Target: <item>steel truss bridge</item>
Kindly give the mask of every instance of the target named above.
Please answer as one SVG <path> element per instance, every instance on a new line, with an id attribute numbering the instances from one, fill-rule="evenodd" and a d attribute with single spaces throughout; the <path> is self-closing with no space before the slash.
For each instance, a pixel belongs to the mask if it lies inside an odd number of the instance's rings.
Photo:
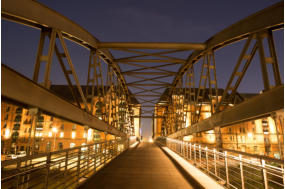
<path id="1" fill-rule="evenodd" d="M 101 42 L 86 30 L 62 15 L 35 1 L 23 0 L 2 0 L 2 19 L 21 24 L 41 30 L 32 78 L 28 78 L 2 64 L 2 97 L 29 107 L 35 107 L 49 114 L 117 136 L 124 138 L 131 134 L 130 130 L 124 129 L 119 124 L 119 114 L 117 108 L 123 103 L 127 110 L 127 115 L 123 118 L 125 122 L 130 122 L 134 118 L 145 118 L 162 119 L 166 124 L 164 136 L 176 139 L 195 133 L 211 130 L 218 130 L 222 127 L 267 116 L 272 116 L 275 111 L 284 109 L 284 88 L 280 74 L 273 35 L 274 31 L 283 29 L 284 19 L 284 6 L 283 2 L 278 3 L 237 22 L 218 33 L 202 43 L 120 42 Z M 222 97 L 218 100 L 218 87 L 215 56 L 217 50 L 242 40 L 246 41 L 244 45 L 233 70 L 229 70 L 231 74 L 223 91 Z M 261 69 L 256 71 L 262 73 L 263 89 L 262 93 L 248 100 L 235 104 L 234 98 L 252 60 L 256 56 L 258 56 Z M 84 86 L 80 83 L 65 40 L 70 41 L 89 50 L 88 74 Z M 51 67 L 55 55 L 66 79 L 73 99 L 72 103 L 60 97 L 50 90 Z M 202 120 L 200 115 L 202 104 L 206 99 L 210 99 L 211 117 Z M 95 114 L 95 95 L 104 106 L 103 118 L 99 119 Z M 195 114 L 191 114 L 191 125 L 187 128 L 184 120 L 186 111 L 195 112 Z M 131 55 L 124 57 L 116 57 L 111 51 L 123 52 Z M 182 53 L 190 53 L 186 59 L 177 58 L 175 54 Z M 157 115 L 155 110 L 161 107 L 165 109 L 164 115 Z M 138 107 L 142 110 L 137 114 L 132 113 L 132 107 Z M 200 73 L 194 70 L 195 64 L 201 64 L 201 69 Z M 177 131 L 172 129 L 174 122 L 179 123 Z M 107 160 L 111 158 L 121 153 L 114 151 Z M 180 69 L 176 72 L 170 71 L 173 66 Z M 124 65 L 135 68 L 126 70 Z M 95 146 L 87 146 L 96 152 Z M 104 147 L 117 145 L 110 143 Z M 44 67 L 44 73 L 40 72 L 41 67 Z M 198 78 L 199 85 L 194 84 Z M 186 108 L 190 103 L 190 110 Z M 76 161 L 81 158 L 79 154 Z M 139 103 L 134 103 L 135 98 Z M 173 149 L 172 144 L 167 143 Z M 51 156 L 45 157 L 50 160 Z M 233 104 L 232 108 L 228 104 Z M 96 161 L 92 164 L 96 166 Z M 43 78 L 41 82 L 39 78 Z"/>

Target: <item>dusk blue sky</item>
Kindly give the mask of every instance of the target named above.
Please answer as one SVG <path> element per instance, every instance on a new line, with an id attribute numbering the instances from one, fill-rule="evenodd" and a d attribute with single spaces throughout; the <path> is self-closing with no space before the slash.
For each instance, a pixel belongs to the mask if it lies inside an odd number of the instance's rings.
<path id="1" fill-rule="evenodd" d="M 204 42 L 216 33 L 242 19 L 280 1 L 272 0 L 244 0 L 234 1 L 222 0 L 218 1 L 204 0 L 197 1 L 183 0 L 172 1 L 168 0 L 146 0 L 142 1 L 132 0 L 106 0 L 102 1 L 88 0 L 83 1 L 73 0 L 49 1 L 51 0 L 38 0 L 42 3 L 60 13 L 83 27 L 101 41 L 110 42 Z M 36 54 L 40 31 L 35 29 L 2 20 L 1 62 L 6 65 L 31 78 Z M 226 47 L 216 52 L 217 75 L 219 88 L 225 87 L 226 83 L 239 56 L 244 41 Z M 81 83 L 86 84 L 89 52 L 87 50 L 67 41 L 71 57 Z M 262 80 L 260 71 L 255 70 L 260 69 L 258 56 L 256 55 L 239 89 L 240 92 L 246 92 L 255 93 L 263 89 Z M 284 41 L 283 30 L 274 33 L 275 40 L 281 74 L 283 80 L 284 70 Z M 62 84 L 66 83 L 63 75 L 58 64 L 54 64 L 52 68 L 52 75 L 51 80 L 53 84 Z M 151 132 L 151 120 L 142 120 L 143 130 L 143 135 L 148 136 Z M 112 51 L 116 58 L 124 54 Z M 179 57 L 185 58 L 191 53 L 183 54 Z M 173 70 L 179 70 L 176 66 Z M 128 69 L 122 67 L 122 70 Z M 126 80 L 130 81 L 130 77 Z"/>

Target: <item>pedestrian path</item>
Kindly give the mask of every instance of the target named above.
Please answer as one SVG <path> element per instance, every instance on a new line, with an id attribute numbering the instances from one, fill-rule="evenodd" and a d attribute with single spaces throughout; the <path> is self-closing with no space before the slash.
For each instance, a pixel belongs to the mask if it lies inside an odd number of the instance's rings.
<path id="1" fill-rule="evenodd" d="M 136 148 L 131 148 L 125 152 L 117 158 L 110 162 L 108 165 L 93 176 L 83 185 L 79 188 L 82 189 L 86 188 L 115 189 L 189 189 L 194 188 L 183 176 L 178 170 L 172 162 L 164 153 L 158 146 L 153 143 L 146 142 L 142 142 Z"/>

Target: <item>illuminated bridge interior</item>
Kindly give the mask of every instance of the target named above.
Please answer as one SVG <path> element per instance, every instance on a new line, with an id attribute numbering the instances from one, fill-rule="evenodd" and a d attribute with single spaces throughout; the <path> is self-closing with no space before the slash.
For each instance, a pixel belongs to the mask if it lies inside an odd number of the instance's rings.
<path id="1" fill-rule="evenodd" d="M 184 42 L 144 42 L 136 35 L 138 42 L 123 41 L 107 42 L 99 41 L 90 31 L 66 16 L 37 1 L 27 0 L 2 0 L 1 10 L 3 31 L 2 38 L 1 91 L 1 188 L 172 188 L 266 188 L 284 188 L 284 45 L 283 41 L 284 3 L 278 2 L 238 19 L 201 41 L 189 42 L 190 37 L 179 36 Z M 38 31 L 37 45 L 28 44 L 20 53 L 15 50 L 21 43 L 16 40 L 20 35 L 23 40 L 30 41 L 22 30 L 10 30 L 17 25 L 24 26 L 25 30 Z M 24 53 L 34 50 L 32 68 L 28 68 Z M 150 128 L 151 136 L 144 135 L 147 123 Z M 21 64 L 12 61 L 19 59 Z"/>

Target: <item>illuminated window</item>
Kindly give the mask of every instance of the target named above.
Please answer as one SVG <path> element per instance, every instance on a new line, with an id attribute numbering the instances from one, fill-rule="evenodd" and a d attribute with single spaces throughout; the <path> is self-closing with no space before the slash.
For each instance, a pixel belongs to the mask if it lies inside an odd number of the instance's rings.
<path id="1" fill-rule="evenodd" d="M 62 150 L 63 148 L 63 143 L 61 142 L 57 144 L 59 145 L 58 146 L 59 150 Z"/>
<path id="2" fill-rule="evenodd" d="M 64 132 L 60 132 L 60 138 L 63 138 L 64 136 Z"/>
<path id="3" fill-rule="evenodd" d="M 73 140 L 76 136 L 76 134 L 73 130 L 72 134 L 71 138 L 72 137 Z"/>
<path id="4" fill-rule="evenodd" d="M 76 126 L 75 123 L 72 127 L 72 130 L 76 130 Z"/>
<path id="5" fill-rule="evenodd" d="M 71 148 L 75 147 L 75 143 L 70 143 L 70 148 Z"/>

